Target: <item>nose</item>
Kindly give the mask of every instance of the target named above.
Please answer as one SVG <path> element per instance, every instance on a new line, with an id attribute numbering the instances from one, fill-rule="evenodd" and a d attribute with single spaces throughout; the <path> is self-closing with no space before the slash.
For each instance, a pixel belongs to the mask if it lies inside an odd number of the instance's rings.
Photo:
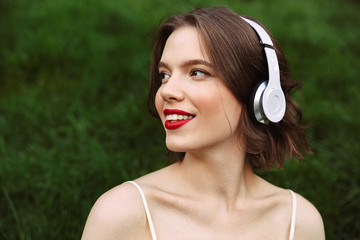
<path id="1" fill-rule="evenodd" d="M 167 102 L 176 101 L 182 101 L 184 98 L 183 85 L 181 80 L 181 76 L 177 76 L 176 74 L 173 74 L 167 81 L 166 83 L 163 83 L 159 90 L 160 92 L 160 94 L 163 100 Z"/>

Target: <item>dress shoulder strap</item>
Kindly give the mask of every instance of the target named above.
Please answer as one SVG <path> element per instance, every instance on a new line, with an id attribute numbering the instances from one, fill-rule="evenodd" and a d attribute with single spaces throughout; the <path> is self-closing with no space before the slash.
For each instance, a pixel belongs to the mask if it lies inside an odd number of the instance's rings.
<path id="1" fill-rule="evenodd" d="M 289 190 L 290 194 L 291 192 L 292 200 L 292 209 L 291 220 L 290 229 L 289 240 L 293 240 L 294 235 L 295 231 L 296 215 L 297 202 L 296 195 L 292 190 Z"/>
<path id="2" fill-rule="evenodd" d="M 145 211 L 149 226 L 152 238 L 152 240 L 157 240 L 157 239 L 154 226 L 153 223 L 150 212 L 145 195 L 142 189 L 136 182 L 132 181 L 128 181 L 124 183 L 130 183 L 134 185 L 138 190 L 141 196 Z"/>

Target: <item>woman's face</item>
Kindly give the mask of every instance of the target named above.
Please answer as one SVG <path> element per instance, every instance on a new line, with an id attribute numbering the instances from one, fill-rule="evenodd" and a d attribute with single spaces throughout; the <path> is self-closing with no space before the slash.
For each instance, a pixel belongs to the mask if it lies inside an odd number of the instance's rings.
<path id="1" fill-rule="evenodd" d="M 183 27 L 174 31 L 169 37 L 165 45 L 159 65 L 159 71 L 162 80 L 162 84 L 158 90 L 156 95 L 155 102 L 156 108 L 166 131 L 166 144 L 169 149 L 176 152 L 187 152 L 211 149 L 215 147 L 220 147 L 225 144 L 234 143 L 233 140 L 237 139 L 234 134 L 238 123 L 241 111 L 241 105 L 218 77 L 201 43 L 197 30 L 192 27 Z"/>

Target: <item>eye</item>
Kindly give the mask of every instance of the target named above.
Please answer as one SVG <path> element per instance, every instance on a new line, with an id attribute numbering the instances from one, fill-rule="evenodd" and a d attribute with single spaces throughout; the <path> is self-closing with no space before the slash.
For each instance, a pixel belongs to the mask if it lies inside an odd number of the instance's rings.
<path id="1" fill-rule="evenodd" d="M 160 77 L 160 78 L 162 81 L 163 82 L 167 81 L 168 78 L 170 78 L 170 75 L 167 73 L 163 71 L 159 73 Z"/>
<path id="2" fill-rule="evenodd" d="M 210 76 L 210 74 L 208 72 L 200 70 L 193 70 L 192 72 L 191 70 L 190 76 L 197 77 Z"/>

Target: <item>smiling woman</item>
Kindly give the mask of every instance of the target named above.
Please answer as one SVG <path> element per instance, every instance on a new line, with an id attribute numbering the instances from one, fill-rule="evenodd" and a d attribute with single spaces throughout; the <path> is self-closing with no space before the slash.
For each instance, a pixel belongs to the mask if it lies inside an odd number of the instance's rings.
<path id="1" fill-rule="evenodd" d="M 301 111 L 291 98 L 290 91 L 300 85 L 292 80 L 285 57 L 276 41 L 257 20 L 241 17 L 224 7 L 217 7 L 210 9 L 197 9 L 191 12 L 174 16 L 161 24 L 154 45 L 149 94 L 149 109 L 162 121 L 166 134 L 166 145 L 177 161 L 167 167 L 116 187 L 101 196 L 92 209 L 84 230 L 83 239 L 216 239 L 325 239 L 321 216 L 313 205 L 298 194 L 275 186 L 256 175 L 252 169 L 272 168 L 275 164 L 282 168 L 286 155 L 302 157 L 301 151 L 310 151 L 301 126 Z M 285 111 L 280 118 L 275 120 L 266 111 Z M 254 112 L 254 108 L 260 108 L 260 120 Z M 286 110 L 281 103 L 284 95 L 286 99 Z"/>

